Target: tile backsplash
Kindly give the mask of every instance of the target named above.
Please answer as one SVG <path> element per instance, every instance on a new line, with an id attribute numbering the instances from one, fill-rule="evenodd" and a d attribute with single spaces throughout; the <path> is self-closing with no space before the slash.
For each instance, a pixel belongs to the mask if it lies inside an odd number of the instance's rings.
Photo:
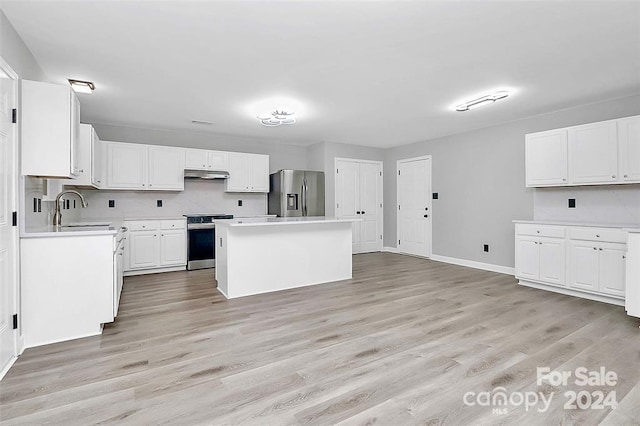
<path id="1" fill-rule="evenodd" d="M 224 181 L 185 180 L 185 191 L 142 191 L 86 190 L 81 191 L 90 205 L 81 211 L 82 221 L 93 221 L 108 218 L 145 218 L 179 216 L 184 214 L 211 213 L 224 213 L 238 215 L 264 215 L 267 211 L 267 196 L 263 193 L 224 193 Z M 108 207 L 111 199 L 115 207 Z"/>
<path id="2" fill-rule="evenodd" d="M 597 223 L 617 225 L 635 225 L 640 226 L 640 185 L 636 184 L 622 185 L 584 186 L 577 187 L 537 188 L 534 193 L 534 220 L 545 221 L 557 221 L 583 223 Z M 569 199 L 575 199 L 575 207 L 569 208 Z"/>

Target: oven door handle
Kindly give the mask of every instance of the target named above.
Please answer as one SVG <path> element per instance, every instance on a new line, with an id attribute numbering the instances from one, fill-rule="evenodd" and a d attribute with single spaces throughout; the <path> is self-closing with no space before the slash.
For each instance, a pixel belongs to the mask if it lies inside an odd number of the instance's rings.
<path id="1" fill-rule="evenodd" d="M 206 223 L 208 224 L 190 224 L 187 226 L 187 230 L 198 230 L 215 229 L 215 225 L 211 223 Z"/>

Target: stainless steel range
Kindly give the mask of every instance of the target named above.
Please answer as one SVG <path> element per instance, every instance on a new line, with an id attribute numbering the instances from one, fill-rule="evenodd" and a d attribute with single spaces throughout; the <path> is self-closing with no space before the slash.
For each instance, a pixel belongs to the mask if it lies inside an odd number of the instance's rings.
<path id="1" fill-rule="evenodd" d="M 184 215 L 187 219 L 187 251 L 187 269 L 190 270 L 210 268 L 215 268 L 215 220 L 220 219 L 233 219 L 233 215 L 225 214 L 194 214 L 192 215 Z"/>

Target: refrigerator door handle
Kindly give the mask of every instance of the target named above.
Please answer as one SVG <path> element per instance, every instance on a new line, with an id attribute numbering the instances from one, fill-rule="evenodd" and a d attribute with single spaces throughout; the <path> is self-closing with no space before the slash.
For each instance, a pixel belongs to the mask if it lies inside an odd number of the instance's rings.
<path id="1" fill-rule="evenodd" d="M 307 216 L 307 188 L 306 179 L 303 179 L 302 190 L 302 214 L 303 216 Z"/>

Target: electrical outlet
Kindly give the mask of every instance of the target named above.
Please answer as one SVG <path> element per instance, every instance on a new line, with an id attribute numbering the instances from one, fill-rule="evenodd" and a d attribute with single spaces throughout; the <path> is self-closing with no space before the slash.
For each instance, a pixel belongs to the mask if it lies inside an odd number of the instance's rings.
<path id="1" fill-rule="evenodd" d="M 242 207 L 243 203 L 243 202 L 242 200 L 238 200 L 238 206 L 241 207 Z"/>
<path id="2" fill-rule="evenodd" d="M 576 200 L 572 198 L 568 199 L 568 208 L 576 208 Z"/>
<path id="3" fill-rule="evenodd" d="M 35 196 L 33 199 L 33 212 L 38 212 L 38 200 Z"/>
<path id="4" fill-rule="evenodd" d="M 41 212 L 42 210 L 42 201 L 39 197 L 37 200 L 37 212 Z"/>
<path id="5" fill-rule="evenodd" d="M 157 200 L 157 207 L 163 207 L 163 200 Z"/>
<path id="6" fill-rule="evenodd" d="M 484 244 L 483 247 L 483 251 L 485 252 L 489 252 L 489 246 L 488 244 Z"/>
<path id="7" fill-rule="evenodd" d="M 108 207 L 111 208 L 115 208 L 115 200 L 108 200 Z"/>
<path id="8" fill-rule="evenodd" d="M 76 209 L 76 201 L 74 198 L 73 203 L 73 209 Z"/>
<path id="9" fill-rule="evenodd" d="M 65 201 L 65 205 L 67 210 L 70 209 L 70 200 L 68 199 L 66 200 Z"/>
<path id="10" fill-rule="evenodd" d="M 432 199 L 438 199 L 439 197 L 438 193 L 433 193 L 432 195 Z"/>

